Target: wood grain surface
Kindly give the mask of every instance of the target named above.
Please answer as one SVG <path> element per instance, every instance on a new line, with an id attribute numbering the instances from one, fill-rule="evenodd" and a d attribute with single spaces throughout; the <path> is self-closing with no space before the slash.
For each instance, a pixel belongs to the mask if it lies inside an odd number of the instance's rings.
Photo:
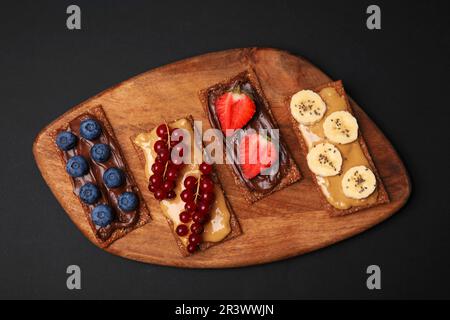
<path id="1" fill-rule="evenodd" d="M 391 199 L 389 203 L 343 217 L 331 217 L 321 206 L 320 197 L 307 168 L 305 156 L 301 151 L 289 120 L 285 103 L 286 97 L 301 89 L 315 87 L 332 79 L 307 61 L 284 51 L 267 48 L 243 48 L 206 54 L 177 62 L 141 74 L 105 91 L 70 110 L 43 129 L 35 140 L 33 150 L 38 167 L 51 190 L 74 223 L 91 242 L 96 243 L 79 201 L 73 193 L 71 183 L 57 154 L 49 134 L 54 129 L 67 122 L 91 106 L 101 104 L 111 123 L 129 166 L 151 211 L 152 221 L 112 244 L 106 251 L 123 257 L 148 263 L 191 268 L 217 268 L 234 267 L 265 263 L 295 256 L 327 246 L 362 232 L 391 216 L 404 205 L 410 195 L 410 182 L 403 164 L 393 147 L 383 134 L 355 102 L 350 99 L 361 129 Z M 195 120 L 202 120 L 204 129 L 210 127 L 198 97 L 198 91 L 242 71 L 249 66 L 253 67 L 259 78 L 285 141 L 304 176 L 302 180 L 251 205 L 243 199 L 228 170 L 219 164 L 218 169 L 224 188 L 240 222 L 243 232 L 241 236 L 187 258 L 181 256 L 166 221 L 163 217 L 158 204 L 148 190 L 142 166 L 130 141 L 131 136 L 160 124 L 164 119 L 169 121 L 191 113 Z"/>

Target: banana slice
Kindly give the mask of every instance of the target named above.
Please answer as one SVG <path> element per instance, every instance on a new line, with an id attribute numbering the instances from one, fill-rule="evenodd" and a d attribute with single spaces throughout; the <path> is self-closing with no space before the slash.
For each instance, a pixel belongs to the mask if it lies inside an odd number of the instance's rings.
<path id="1" fill-rule="evenodd" d="M 296 120 L 298 122 L 305 125 L 311 125 L 321 120 L 324 115 L 326 111 L 326 104 L 318 94 L 310 90 L 301 90 L 292 96 L 290 106 L 291 113 Z"/>
<path id="2" fill-rule="evenodd" d="M 307 161 L 308 165 L 312 172 L 319 176 L 325 177 L 329 176 L 333 176 L 339 174 L 342 164 L 342 157 L 340 151 L 333 145 L 329 143 L 321 143 L 314 145 L 307 155 Z"/>
<path id="3" fill-rule="evenodd" d="M 346 144 L 352 142 L 356 140 L 358 136 L 358 125 L 357 121 L 353 116 L 353 115 L 346 111 L 336 111 L 329 115 L 325 120 L 323 124 L 324 133 L 327 138 L 333 143 Z"/>
<path id="4" fill-rule="evenodd" d="M 342 185 L 343 191 L 346 197 L 354 199 L 363 199 L 368 197 L 375 191 L 377 183 L 376 178 L 374 174 L 370 169 L 363 165 L 350 168 L 344 175 L 341 183 Z"/>

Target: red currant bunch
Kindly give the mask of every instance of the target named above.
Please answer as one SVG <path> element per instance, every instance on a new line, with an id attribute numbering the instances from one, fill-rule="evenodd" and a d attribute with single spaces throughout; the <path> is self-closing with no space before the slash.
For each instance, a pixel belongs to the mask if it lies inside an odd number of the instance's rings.
<path id="1" fill-rule="evenodd" d="M 154 144 L 153 147 L 157 155 L 151 169 L 153 173 L 149 179 L 149 189 L 154 195 L 155 199 L 160 201 L 166 199 L 171 199 L 175 198 L 176 194 L 174 190 L 177 177 L 182 164 L 181 162 L 174 163 L 171 159 L 171 153 L 174 146 L 171 140 L 171 131 L 167 124 L 161 124 L 156 128 L 156 133 L 159 138 Z M 172 130 L 177 130 L 176 128 Z"/>
<path id="2" fill-rule="evenodd" d="M 192 176 L 186 177 L 183 183 L 185 189 L 181 192 L 180 197 L 185 204 L 185 210 L 179 214 L 181 224 L 176 227 L 176 232 L 180 237 L 187 236 L 189 242 L 187 249 L 189 253 L 194 253 L 202 241 L 202 234 L 204 230 L 204 224 L 208 221 L 210 217 L 209 213 L 212 205 L 215 199 L 214 187 L 214 183 L 210 175 L 213 167 L 209 164 L 203 162 L 199 167 L 201 173 L 198 177 Z"/>

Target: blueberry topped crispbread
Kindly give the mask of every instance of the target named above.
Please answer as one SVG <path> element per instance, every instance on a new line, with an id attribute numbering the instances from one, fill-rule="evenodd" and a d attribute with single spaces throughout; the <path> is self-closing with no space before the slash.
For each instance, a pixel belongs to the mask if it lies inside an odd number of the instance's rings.
<path id="1" fill-rule="evenodd" d="M 101 106 L 92 108 L 70 121 L 63 127 L 52 133 L 56 147 L 72 183 L 74 193 L 80 201 L 99 246 L 106 247 L 132 230 L 145 224 L 150 220 L 149 212 L 131 173 L 128 168 L 112 128 Z"/>

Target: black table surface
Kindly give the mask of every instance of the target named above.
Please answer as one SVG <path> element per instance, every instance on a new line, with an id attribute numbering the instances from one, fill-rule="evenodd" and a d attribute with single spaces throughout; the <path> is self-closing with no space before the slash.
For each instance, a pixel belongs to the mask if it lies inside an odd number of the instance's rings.
<path id="1" fill-rule="evenodd" d="M 450 298 L 449 268 L 450 218 L 448 199 L 449 160 L 449 36 L 448 1 L 375 1 L 381 8 L 381 30 L 368 30 L 366 26 L 366 9 L 373 1 L 170 1 L 2 1 L 0 5 L 0 124 L 2 146 L 0 160 L 1 175 L 0 196 L 0 298 L 122 298 L 185 299 L 218 298 L 246 299 L 361 298 L 365 299 L 418 298 Z M 336 79 L 343 79 L 347 90 L 381 128 L 394 145 L 403 159 L 412 178 L 413 192 L 408 204 L 393 217 L 367 232 L 327 248 L 302 256 L 265 265 L 226 270 L 190 270 L 142 264 L 105 253 L 88 242 L 68 218 L 42 179 L 32 156 L 32 141 L 42 128 L 71 107 L 105 89 L 144 71 L 185 58 L 208 52 L 251 46 L 276 47 L 305 57 Z M 69 31 L 66 27 L 66 8 L 72 3 L 80 6 L 82 13 L 82 30 Z M 66 268 L 74 263 L 82 269 L 82 289 L 70 291 L 66 286 Z M 366 286 L 366 267 L 372 264 L 381 266 L 382 290 L 368 290 Z"/>

